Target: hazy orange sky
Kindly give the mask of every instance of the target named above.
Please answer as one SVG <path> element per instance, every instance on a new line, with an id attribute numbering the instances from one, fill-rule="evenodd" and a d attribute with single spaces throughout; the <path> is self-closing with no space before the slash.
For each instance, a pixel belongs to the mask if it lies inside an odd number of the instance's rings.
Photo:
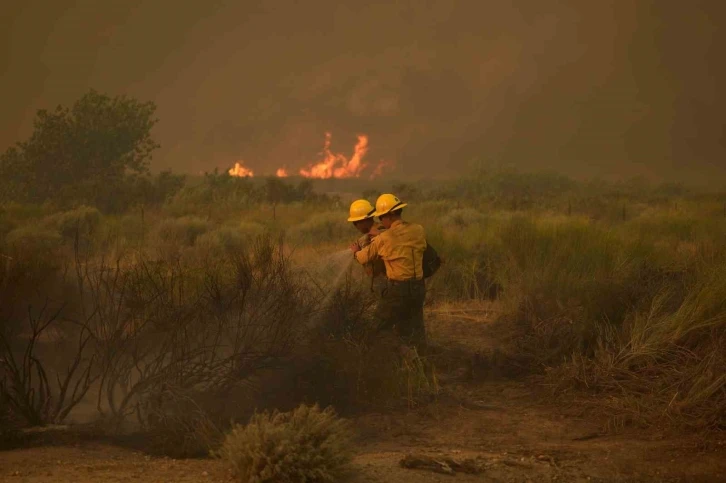
<path id="1" fill-rule="evenodd" d="M 352 2 L 348 1 L 229 1 L 175 2 L 164 0 L 57 0 L 18 2 L 11 0 L 2 17 L 0 151 L 29 135 L 35 110 L 71 103 L 91 87 L 111 95 L 124 94 L 156 102 L 160 121 L 154 135 L 163 147 L 154 156 L 153 167 L 184 172 L 228 168 L 241 158 L 259 174 L 273 173 L 278 166 L 303 167 L 321 150 L 326 130 L 332 132 L 332 150 L 351 154 L 357 132 L 369 134 L 369 161 L 385 158 L 397 162 L 396 176 L 460 174 L 474 158 L 526 168 L 553 167 L 572 174 L 660 174 L 673 179 L 722 177 L 726 172 L 724 25 L 725 2 L 650 0 L 590 1 L 577 0 Z"/>

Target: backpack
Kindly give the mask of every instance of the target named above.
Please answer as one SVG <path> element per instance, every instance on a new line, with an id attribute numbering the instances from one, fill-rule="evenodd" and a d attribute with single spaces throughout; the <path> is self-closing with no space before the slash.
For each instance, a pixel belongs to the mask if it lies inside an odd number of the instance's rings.
<path id="1" fill-rule="evenodd" d="M 427 242 L 427 246 L 424 252 L 423 257 L 422 263 L 423 267 L 423 274 L 424 278 L 429 278 L 437 272 L 441 265 L 442 261 L 435 249 Z"/>

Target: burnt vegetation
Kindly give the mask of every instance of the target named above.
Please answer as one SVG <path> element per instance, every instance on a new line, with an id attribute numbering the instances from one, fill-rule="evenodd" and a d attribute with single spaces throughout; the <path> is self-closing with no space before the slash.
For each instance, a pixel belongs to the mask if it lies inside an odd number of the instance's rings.
<path id="1" fill-rule="evenodd" d="M 272 469 L 285 454 L 250 455 L 268 441 L 295 441 L 308 426 L 331 440 L 329 452 L 295 455 L 301 466 L 282 470 L 287 479 L 314 472 L 309 460 L 322 457 L 333 463 L 316 481 L 330 481 L 348 461 L 347 434 L 332 412 L 304 407 L 297 412 L 254 416 L 256 409 L 292 410 L 301 403 L 332 405 L 341 413 L 422 405 L 438 397 L 436 340 L 429 359 L 412 353 L 400 358 L 392 342 L 372 335 L 370 286 L 350 272 L 334 287 L 313 276 L 322 251 L 338 252 L 355 234 L 345 221 L 345 205 L 309 181 L 236 178 L 215 171 L 193 180 L 169 173 L 149 175 L 147 163 L 156 145 L 150 138 L 154 105 L 91 92 L 70 109 L 38 113 L 34 136 L 0 156 L 0 438 L 11 441 L 21 427 L 65 423 L 77 412 L 107 433 L 142 432 L 151 450 L 179 456 L 199 456 L 216 447 L 246 476 L 256 464 Z M 429 284 L 428 305 L 489 300 L 500 308 L 495 327 L 506 327 L 497 355 L 478 355 L 479 364 L 503 366 L 510 377 L 533 376 L 557 397 L 586 401 L 609 416 L 613 431 L 628 425 L 669 426 L 687 430 L 716 431 L 726 428 L 726 237 L 726 195 L 671 185 L 650 185 L 642 180 L 617 183 L 575 181 L 557 174 L 480 169 L 458 181 L 390 186 L 412 206 L 405 215 L 425 225 L 430 241 L 447 261 Z M 249 420 L 252 425 L 226 434 L 231 420 Z"/>

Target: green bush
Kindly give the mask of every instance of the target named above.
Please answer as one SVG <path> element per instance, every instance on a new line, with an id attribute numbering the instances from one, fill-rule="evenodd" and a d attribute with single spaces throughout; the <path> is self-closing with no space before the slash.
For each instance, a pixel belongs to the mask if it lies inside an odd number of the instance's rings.
<path id="1" fill-rule="evenodd" d="M 235 471 L 238 481 L 246 483 L 281 482 L 339 482 L 345 475 L 352 457 L 351 446 L 352 434 L 347 422 L 337 417 L 331 407 L 321 411 L 317 405 L 311 407 L 302 405 L 295 410 L 285 413 L 278 412 L 255 414 L 247 426 L 235 425 L 226 437 L 221 447 L 215 454 L 229 463 Z"/>

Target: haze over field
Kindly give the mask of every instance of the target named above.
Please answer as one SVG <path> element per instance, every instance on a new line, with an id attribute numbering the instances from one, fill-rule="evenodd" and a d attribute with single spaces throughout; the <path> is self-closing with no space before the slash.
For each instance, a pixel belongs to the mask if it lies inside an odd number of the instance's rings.
<path id="1" fill-rule="evenodd" d="M 382 159 L 394 165 L 396 177 L 445 176 L 459 174 L 474 157 L 528 169 L 550 167 L 575 175 L 646 175 L 681 180 L 721 180 L 726 171 L 725 66 L 720 58 L 726 34 L 715 23 L 726 11 L 722 2 L 604 1 L 403 1 L 387 4 L 321 0 L 312 2 L 212 1 L 205 2 L 53 0 L 21 2 L 12 0 L 0 19 L 0 90 L 4 104 L 0 114 L 0 151 L 30 135 L 36 109 L 71 104 L 91 87 L 114 96 L 123 93 L 158 104 L 155 137 L 163 147 L 155 154 L 152 168 L 194 173 L 217 168 L 228 169 L 240 160 L 257 175 L 273 174 L 281 168 L 293 174 L 319 160 L 327 132 L 331 133 L 331 150 L 351 158 L 360 133 L 369 136 L 366 158 L 372 171 Z"/>

